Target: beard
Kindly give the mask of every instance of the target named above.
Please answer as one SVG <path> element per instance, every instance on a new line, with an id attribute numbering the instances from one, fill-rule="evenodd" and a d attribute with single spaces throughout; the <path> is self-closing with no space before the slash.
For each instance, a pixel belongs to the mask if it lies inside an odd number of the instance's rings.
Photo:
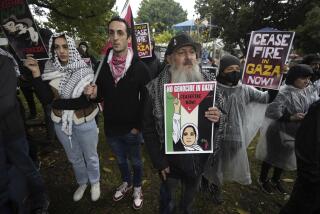
<path id="1" fill-rule="evenodd" d="M 170 68 L 171 77 L 172 83 L 177 83 L 192 82 L 196 82 L 203 81 L 203 78 L 201 73 L 200 72 L 200 68 L 198 64 L 196 63 L 191 63 L 192 67 L 190 68 L 179 68 L 175 65 L 172 65 Z"/>

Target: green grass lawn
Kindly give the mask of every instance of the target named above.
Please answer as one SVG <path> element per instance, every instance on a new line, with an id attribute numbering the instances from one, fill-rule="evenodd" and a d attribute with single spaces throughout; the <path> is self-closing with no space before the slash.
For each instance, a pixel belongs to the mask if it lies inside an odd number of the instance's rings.
<path id="1" fill-rule="evenodd" d="M 46 182 L 51 201 L 50 210 L 50 214 L 103 214 L 107 213 L 116 214 L 143 213 L 147 214 L 158 213 L 159 204 L 158 202 L 160 181 L 157 173 L 152 167 L 144 147 L 143 150 L 144 174 L 143 181 L 144 205 L 142 209 L 138 211 L 133 210 L 131 193 L 119 202 L 113 202 L 112 196 L 116 188 L 120 183 L 120 175 L 115 158 L 112 154 L 103 134 L 103 119 L 101 115 L 100 120 L 100 133 L 98 151 L 100 159 L 101 175 L 101 188 L 102 194 L 100 199 L 96 202 L 91 202 L 89 187 L 87 190 L 83 199 L 78 202 L 72 202 L 73 193 L 77 187 L 71 165 L 68 161 L 62 147 L 57 141 L 49 145 L 40 142 L 39 153 L 42 163 L 41 172 Z M 221 214 L 270 214 L 279 213 L 280 208 L 285 202 L 285 196 L 277 194 L 273 195 L 265 195 L 259 188 L 256 181 L 259 174 L 260 166 L 260 162 L 256 160 L 254 156 L 257 136 L 249 146 L 248 152 L 250 163 L 253 183 L 247 186 L 243 186 L 235 183 L 226 183 L 223 188 L 225 203 L 219 206 L 212 203 L 209 196 L 201 192 L 197 194 L 194 209 L 196 214 L 206 214 L 210 213 Z M 45 128 L 41 127 L 33 127 L 29 130 L 36 139 L 43 140 L 45 136 Z M 295 178 L 295 172 L 285 172 L 282 177 L 293 179 Z M 288 182 L 284 185 L 290 190 L 293 184 Z M 40 122 L 42 119 L 42 114 L 38 114 Z M 38 113 L 41 112 L 41 108 L 38 104 Z"/>

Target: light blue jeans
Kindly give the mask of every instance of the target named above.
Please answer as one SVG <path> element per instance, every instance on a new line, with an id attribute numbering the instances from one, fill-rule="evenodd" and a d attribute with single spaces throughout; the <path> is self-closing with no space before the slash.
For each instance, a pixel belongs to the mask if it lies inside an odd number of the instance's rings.
<path id="1" fill-rule="evenodd" d="M 73 124 L 72 130 L 71 141 L 68 136 L 61 130 L 62 124 L 60 123 L 54 123 L 56 134 L 59 140 L 63 146 L 69 161 L 71 162 L 75 175 L 78 184 L 80 185 L 88 183 L 88 180 L 92 184 L 99 182 L 100 178 L 99 157 L 97 153 L 98 136 L 97 127 L 95 120 L 90 121 L 86 122 L 79 125 Z"/>

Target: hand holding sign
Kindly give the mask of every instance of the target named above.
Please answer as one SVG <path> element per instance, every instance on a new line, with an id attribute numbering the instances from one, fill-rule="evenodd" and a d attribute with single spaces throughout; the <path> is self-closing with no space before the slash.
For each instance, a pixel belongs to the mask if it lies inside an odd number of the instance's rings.
<path id="1" fill-rule="evenodd" d="M 38 63 L 38 61 L 32 57 L 34 56 L 32 55 L 27 55 L 26 61 L 25 59 L 24 62 L 24 66 L 28 68 L 32 73 L 33 78 L 36 78 L 41 76 L 40 69 Z"/>
<path id="2" fill-rule="evenodd" d="M 210 107 L 208 110 L 208 111 L 205 112 L 205 117 L 207 118 L 214 123 L 218 122 L 220 118 L 221 113 L 218 108 L 214 107 Z"/>

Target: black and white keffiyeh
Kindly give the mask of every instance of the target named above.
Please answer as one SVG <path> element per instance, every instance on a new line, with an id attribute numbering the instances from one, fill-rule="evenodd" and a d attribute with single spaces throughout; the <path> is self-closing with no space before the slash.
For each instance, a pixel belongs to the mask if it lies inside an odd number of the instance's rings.
<path id="1" fill-rule="evenodd" d="M 0 55 L 3 55 L 8 57 L 12 60 L 14 64 L 14 68 L 16 72 L 16 75 L 17 77 L 20 76 L 21 73 L 20 72 L 18 64 L 15 59 L 10 53 L 6 51 L 1 48 L 0 49 Z"/>
<path id="2" fill-rule="evenodd" d="M 63 66 L 61 64 L 56 53 L 49 52 L 50 62 L 51 66 L 46 65 L 46 67 L 42 76 L 42 80 L 52 80 L 57 78 L 61 78 L 58 90 L 61 99 L 65 99 L 76 98 L 80 97 L 86 85 L 90 84 L 94 77 L 94 72 L 82 59 L 76 47 L 74 40 L 70 37 L 64 33 L 56 33 L 51 36 L 49 43 L 49 50 L 51 50 L 53 43 L 54 38 L 64 36 L 67 42 L 68 47 L 68 51 L 69 57 L 67 65 Z M 62 117 L 62 129 L 67 135 L 72 136 L 72 123 L 74 112 L 74 110 L 63 110 Z"/>

